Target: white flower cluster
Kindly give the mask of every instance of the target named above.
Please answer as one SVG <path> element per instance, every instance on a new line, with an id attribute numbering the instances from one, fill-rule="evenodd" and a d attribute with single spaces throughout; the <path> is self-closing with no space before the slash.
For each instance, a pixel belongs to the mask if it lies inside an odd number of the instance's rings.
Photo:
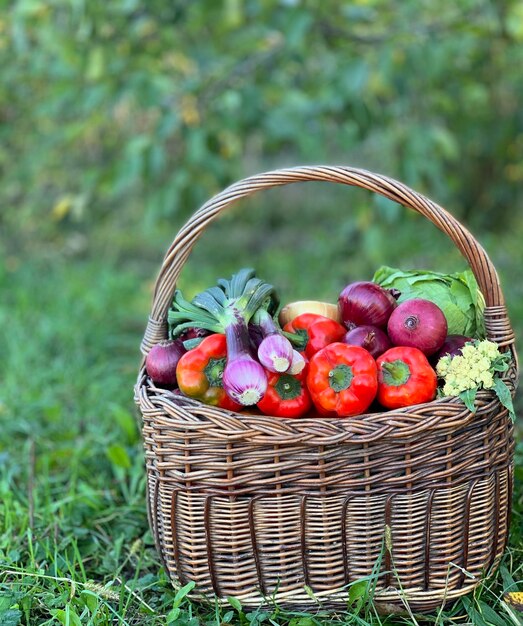
<path id="1" fill-rule="evenodd" d="M 443 378 L 445 382 L 442 393 L 446 396 L 458 396 L 461 392 L 473 389 L 490 389 L 494 387 L 494 374 L 491 368 L 493 364 L 501 355 L 497 344 L 485 340 L 473 343 L 467 343 L 461 350 L 461 354 L 453 357 L 445 356 L 440 359 L 436 368 L 439 377 Z"/>

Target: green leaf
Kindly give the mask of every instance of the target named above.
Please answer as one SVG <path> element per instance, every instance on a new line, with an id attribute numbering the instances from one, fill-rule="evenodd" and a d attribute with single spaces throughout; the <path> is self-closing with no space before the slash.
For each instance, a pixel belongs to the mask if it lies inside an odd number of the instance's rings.
<path id="1" fill-rule="evenodd" d="M 128 469 L 131 467 L 131 461 L 129 457 L 127 452 L 124 447 L 118 444 L 111 444 L 107 449 L 106 453 L 111 463 L 117 467 Z"/>
<path id="2" fill-rule="evenodd" d="M 476 397 L 477 392 L 477 388 L 471 389 L 464 391 L 459 394 L 460 399 L 463 401 L 466 406 L 472 413 L 476 413 L 476 408 L 474 404 Z"/>
<path id="3" fill-rule="evenodd" d="M 19 626 L 22 616 L 22 612 L 17 609 L 8 609 L 0 612 L 0 626 Z"/>
<path id="4" fill-rule="evenodd" d="M 86 78 L 89 81 L 95 81 L 100 79 L 103 75 L 105 67 L 105 58 L 104 49 L 99 46 L 95 46 L 90 50 L 87 61 Z"/>
<path id="5" fill-rule="evenodd" d="M 505 359 L 501 359 L 497 358 L 491 365 L 491 369 L 498 372 L 504 372 L 508 370 L 509 366 L 509 362 Z"/>
<path id="6" fill-rule="evenodd" d="M 505 565 L 501 565 L 499 569 L 503 583 L 503 592 L 512 591 L 517 590 L 517 586 L 514 579 L 512 575 L 509 571 Z"/>
<path id="7" fill-rule="evenodd" d="M 0 626 L 18 626 L 22 617 L 22 612 L 17 609 L 7 609 L 7 611 L 0 611 Z"/>
<path id="8" fill-rule="evenodd" d="M 474 626 L 489 626 L 481 616 L 477 610 L 476 610 L 471 601 L 468 597 L 464 597 L 462 600 L 464 606 Z"/>
<path id="9" fill-rule="evenodd" d="M 172 624 L 176 623 L 180 613 L 180 609 L 179 607 L 175 607 L 167 614 L 166 619 L 166 623 L 168 624 Z"/>
<path id="10" fill-rule="evenodd" d="M 232 607 L 239 613 L 243 612 L 242 611 L 242 607 L 241 602 L 236 598 L 228 595 L 227 600 Z"/>
<path id="11" fill-rule="evenodd" d="M 481 614 L 490 625 L 494 626 L 506 626 L 506 620 L 499 615 L 496 611 L 484 602 L 480 600 L 478 602 L 479 610 Z"/>
<path id="12" fill-rule="evenodd" d="M 514 422 L 515 418 L 514 408 L 511 394 L 509 389 L 505 382 L 499 377 L 495 377 L 494 381 L 495 383 L 494 390 L 498 398 L 503 406 L 508 409 L 510 417 Z"/>
<path id="13" fill-rule="evenodd" d="M 83 590 L 81 594 L 81 598 L 89 610 L 92 615 L 97 611 L 99 605 L 99 601 L 97 597 L 94 593 L 89 590 Z"/>
<path id="14" fill-rule="evenodd" d="M 353 603 L 357 600 L 366 596 L 368 592 L 369 583 L 368 580 L 362 580 L 356 582 L 350 586 L 349 591 L 349 603 Z"/>
<path id="15" fill-rule="evenodd" d="M 10 608 L 16 602 L 11 594 L 8 594 L 0 593 L 0 614 L 4 611 Z"/>
<path id="16" fill-rule="evenodd" d="M 51 614 L 64 626 L 82 626 L 80 618 L 71 606 L 72 605 L 67 605 L 65 610 L 59 609 L 51 610 Z"/>
<path id="17" fill-rule="evenodd" d="M 137 426 L 137 422 L 133 415 L 126 409 L 120 405 L 114 404 L 111 408 L 112 417 L 118 425 L 124 434 L 129 445 L 135 444 L 139 438 L 139 434 Z"/>
<path id="18" fill-rule="evenodd" d="M 289 626 L 317 626 L 318 622 L 314 618 L 310 617 L 295 617 L 294 619 L 293 617 L 289 623 Z"/>
<path id="19" fill-rule="evenodd" d="M 174 599 L 173 604 L 174 608 L 179 607 L 185 597 L 194 589 L 195 585 L 195 581 L 191 581 L 179 589 Z"/>

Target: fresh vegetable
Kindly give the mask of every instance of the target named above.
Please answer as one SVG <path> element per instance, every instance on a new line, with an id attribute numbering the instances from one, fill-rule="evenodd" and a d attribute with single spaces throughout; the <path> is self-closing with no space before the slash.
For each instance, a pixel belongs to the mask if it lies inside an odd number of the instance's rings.
<path id="1" fill-rule="evenodd" d="M 355 326 L 370 325 L 385 328 L 389 318 L 396 305 L 396 299 L 399 294 L 395 291 L 387 290 L 372 282 L 360 281 L 347 285 L 340 293 L 338 303 L 341 318 L 343 323 L 349 330 Z"/>
<path id="2" fill-rule="evenodd" d="M 376 358 L 391 347 L 393 347 L 386 333 L 378 327 L 366 325 L 356 327 L 346 333 L 341 342 L 351 345 L 360 346 L 365 349 L 375 358 Z"/>
<path id="3" fill-rule="evenodd" d="M 460 273 L 448 274 L 419 270 L 404 271 L 384 266 L 379 268 L 372 279 L 386 289 L 394 288 L 400 291 L 399 303 L 416 298 L 430 300 L 441 308 L 447 320 L 449 334 L 455 334 L 478 337 L 484 337 L 485 333 L 483 317 L 483 312 L 485 304 L 484 298 L 479 289 L 473 273 L 469 270 Z"/>
<path id="4" fill-rule="evenodd" d="M 511 357 L 509 353 L 501 353 L 497 344 L 488 340 L 480 341 L 476 340 L 466 344 L 461 350 L 461 354 L 454 356 L 445 356 L 440 359 L 436 368 L 438 374 L 444 381 L 442 396 L 459 396 L 470 411 L 475 412 L 474 404 L 477 393 L 480 389 L 493 390 L 498 397 L 502 405 L 508 409 L 510 416 L 514 419 L 514 410 L 510 390 L 499 375 L 509 368 Z"/>
<path id="5" fill-rule="evenodd" d="M 258 402 L 257 406 L 265 414 L 279 417 L 296 418 L 308 412 L 312 405 L 309 393 L 306 387 L 304 377 L 304 372 L 294 376 L 287 373 L 274 373 L 270 372 L 268 376 L 268 385 L 267 390 L 262 400 Z"/>
<path id="6" fill-rule="evenodd" d="M 472 338 L 459 335 L 448 335 L 439 351 L 436 354 L 435 358 L 436 362 L 445 355 L 454 356 L 461 353 L 461 350 L 466 343 L 472 341 Z"/>
<path id="7" fill-rule="evenodd" d="M 288 333 L 295 346 L 299 351 L 304 352 L 309 359 L 317 352 L 331 343 L 341 341 L 347 330 L 336 321 L 321 315 L 310 313 L 303 313 L 295 318 L 284 326 L 283 330 Z"/>
<path id="8" fill-rule="evenodd" d="M 212 287 L 199 294 L 190 302 L 184 299 L 179 289 L 175 293 L 173 304 L 168 316 L 172 336 L 176 336 L 188 328 L 194 326 L 206 329 L 216 333 L 225 333 L 227 345 L 227 363 L 225 367 L 223 379 L 224 389 L 232 399 L 245 406 L 256 404 L 265 392 L 267 384 L 265 369 L 250 355 L 250 339 L 248 329 L 249 322 L 258 309 L 263 308 L 273 315 L 278 303 L 273 286 L 255 277 L 254 269 L 242 269 L 229 280 L 219 279 L 217 287 Z"/>
<path id="9" fill-rule="evenodd" d="M 247 327 L 242 324 L 226 326 L 225 332 L 227 344 L 227 363 L 224 370 L 223 379 L 224 388 L 229 397 L 243 406 L 255 405 L 263 396 L 267 387 L 267 378 L 263 366 L 251 356 L 249 346 L 249 337 Z"/>
<path id="10" fill-rule="evenodd" d="M 291 364 L 289 369 L 287 373 L 294 375 L 301 373 L 305 369 L 307 362 L 303 355 L 296 350 L 293 350 L 293 354 Z"/>
<path id="11" fill-rule="evenodd" d="M 202 328 L 194 327 L 190 327 L 185 330 L 179 337 L 183 342 L 202 338 L 211 334 L 211 332 Z"/>
<path id="12" fill-rule="evenodd" d="M 197 347 L 187 352 L 180 358 L 176 371 L 179 389 L 185 395 L 211 405 L 234 411 L 239 411 L 242 407 L 228 396 L 223 387 L 223 374 L 226 362 L 227 349 L 225 336 L 221 334 L 213 334 L 204 338 Z"/>
<path id="13" fill-rule="evenodd" d="M 286 324 L 290 322 L 298 316 L 305 313 L 314 313 L 334 320 L 341 323 L 341 319 L 339 310 L 336 304 L 329 303 L 318 301 L 296 301 L 288 304 L 282 308 L 279 314 L 279 322 L 282 327 Z"/>
<path id="14" fill-rule="evenodd" d="M 258 347 L 257 353 L 259 361 L 265 368 L 271 372 L 286 372 L 289 368 L 291 364 L 293 356 L 293 347 L 289 340 L 281 334 L 268 311 L 260 307 L 253 316 L 253 324 L 260 328 L 263 338 Z"/>
<path id="15" fill-rule="evenodd" d="M 413 347 L 395 347 L 388 350 L 377 359 L 378 375 L 378 402 L 383 406 L 390 409 L 394 409 L 431 401 L 436 396 L 437 382 L 436 374 L 422 351 Z"/>
<path id="16" fill-rule="evenodd" d="M 321 411 L 333 412 L 340 417 L 354 416 L 363 413 L 370 405 L 375 397 L 377 389 L 377 372 L 376 363 L 370 354 L 364 349 L 358 346 L 350 346 L 340 342 L 336 342 L 327 346 L 312 356 L 307 377 L 307 385 L 315 405 Z"/>
<path id="17" fill-rule="evenodd" d="M 414 299 L 403 302 L 395 309 L 388 322 L 387 331 L 392 344 L 399 346 L 415 347 L 419 349 L 426 355 L 431 355 L 438 351 L 443 344 L 447 335 L 447 321 L 441 309 L 435 304 L 430 301 L 421 299 Z"/>
<path id="18" fill-rule="evenodd" d="M 147 355 L 146 360 L 146 369 L 148 374 L 155 383 L 161 385 L 172 385 L 176 384 L 176 371 L 177 365 L 181 357 L 186 351 L 181 340 L 170 340 L 168 341 L 163 341 L 153 346 Z"/>

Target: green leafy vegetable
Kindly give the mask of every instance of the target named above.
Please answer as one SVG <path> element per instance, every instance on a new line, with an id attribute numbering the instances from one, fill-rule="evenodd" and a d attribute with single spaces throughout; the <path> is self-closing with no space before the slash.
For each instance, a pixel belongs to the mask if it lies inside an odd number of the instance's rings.
<path id="1" fill-rule="evenodd" d="M 421 270 L 412 270 L 406 271 L 384 266 L 376 271 L 373 281 L 385 288 L 390 289 L 394 288 L 401 292 L 398 302 L 414 298 L 421 298 L 432 301 L 443 310 L 448 324 L 448 334 L 463 335 L 482 339 L 485 335 L 483 316 L 485 303 L 474 276 L 470 269 L 460 273 L 446 274 Z"/>

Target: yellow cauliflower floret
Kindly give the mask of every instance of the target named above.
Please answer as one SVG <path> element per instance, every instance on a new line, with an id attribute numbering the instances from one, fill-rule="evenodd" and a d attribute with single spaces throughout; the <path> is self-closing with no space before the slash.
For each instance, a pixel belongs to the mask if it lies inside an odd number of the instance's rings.
<path id="1" fill-rule="evenodd" d="M 488 372 L 484 372 L 481 377 L 481 381 L 485 389 L 490 389 L 494 387 L 494 381 L 492 373 Z"/>
<path id="2" fill-rule="evenodd" d="M 465 345 L 461 350 L 462 355 L 466 358 L 470 357 L 474 357 L 476 354 L 476 348 L 472 345 Z"/>
<path id="3" fill-rule="evenodd" d="M 493 360 L 500 355 L 499 348 L 497 344 L 487 340 L 479 342 L 477 349 L 478 349 L 479 353 L 491 360 Z"/>
<path id="4" fill-rule="evenodd" d="M 455 396 L 459 394 L 459 390 L 453 385 L 449 383 L 446 383 L 443 388 L 443 394 L 446 396 Z"/>
<path id="5" fill-rule="evenodd" d="M 439 376 L 444 376 L 448 372 L 451 361 L 450 357 L 448 356 L 443 356 L 438 362 L 436 368 L 436 370 Z"/>

